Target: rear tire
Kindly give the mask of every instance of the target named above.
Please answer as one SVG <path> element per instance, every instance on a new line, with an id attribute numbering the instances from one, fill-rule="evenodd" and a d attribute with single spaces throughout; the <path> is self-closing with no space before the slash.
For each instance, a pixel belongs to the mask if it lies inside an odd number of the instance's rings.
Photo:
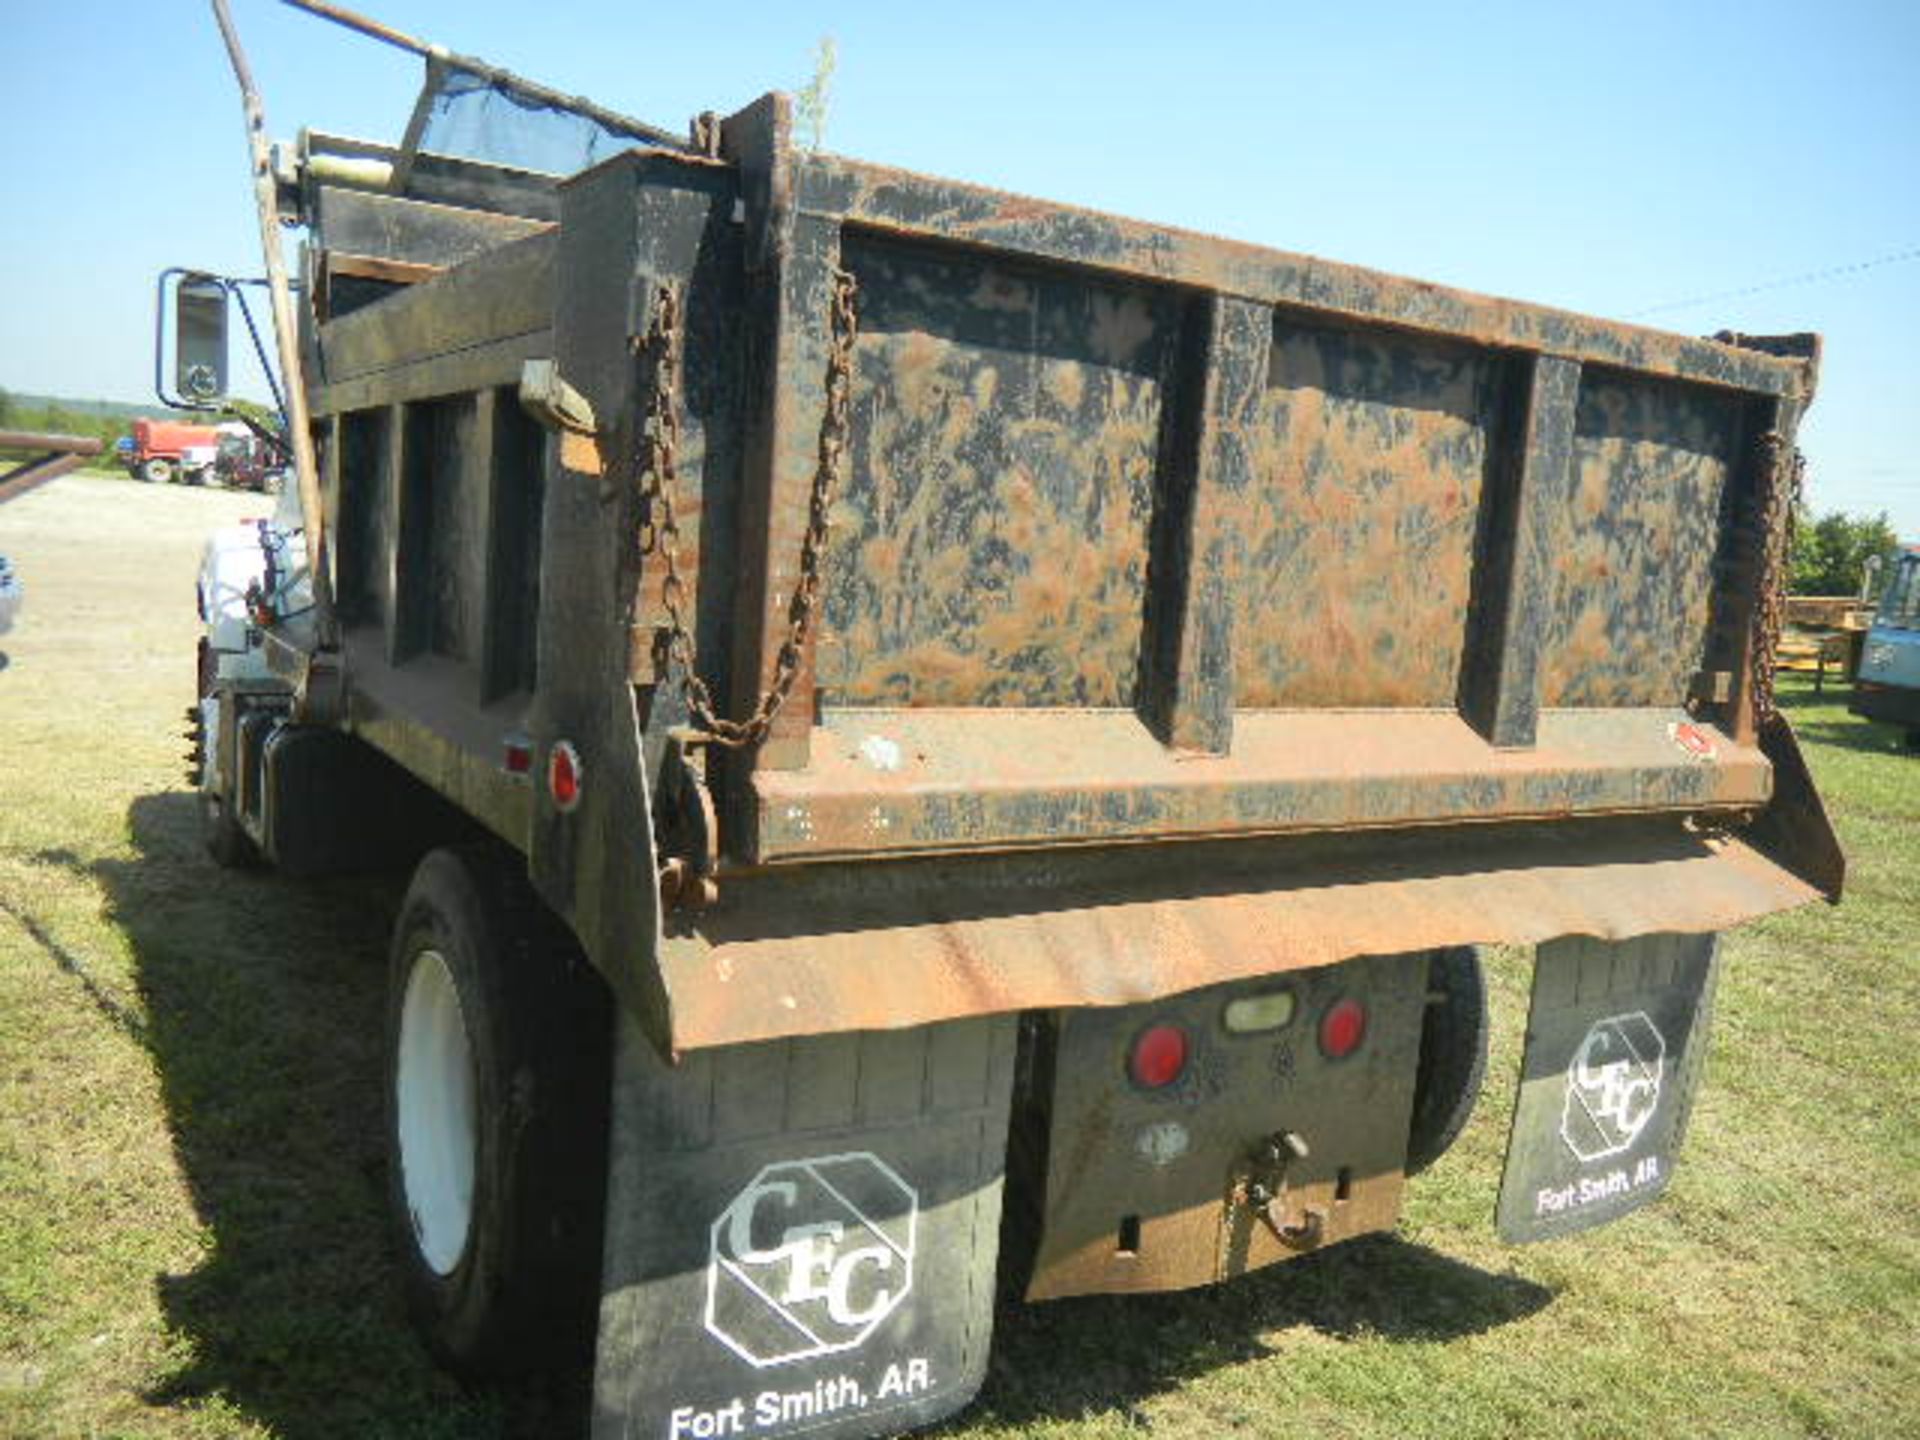
<path id="1" fill-rule="evenodd" d="M 173 465 L 165 458 L 152 458 L 142 463 L 138 472 L 141 479 L 149 483 L 161 484 L 168 483 L 173 475 Z"/>
<path id="2" fill-rule="evenodd" d="M 432 851 L 416 870 L 395 931 L 391 955 L 387 1036 L 388 1192 L 409 1306 L 430 1348 L 449 1369 L 475 1380 L 583 1359 L 596 1325 L 604 1208 L 612 1021 L 611 999 L 568 932 L 532 895 L 519 859 L 487 845 Z"/>
<path id="3" fill-rule="evenodd" d="M 1490 1018 L 1484 974 L 1477 950 L 1469 945 L 1435 950 L 1429 957 L 1428 1004 L 1425 1011 L 1406 1166 L 1409 1177 L 1429 1168 L 1453 1145 L 1471 1117 L 1484 1075 L 1487 1059 Z"/>

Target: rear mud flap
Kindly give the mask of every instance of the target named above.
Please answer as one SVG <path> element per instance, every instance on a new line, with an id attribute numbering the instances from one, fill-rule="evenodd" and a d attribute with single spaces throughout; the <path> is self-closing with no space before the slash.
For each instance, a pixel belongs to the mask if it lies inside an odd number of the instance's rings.
<path id="1" fill-rule="evenodd" d="M 743 1436 L 865 1437 L 896 1433 L 938 1420 L 971 1400 L 984 1375 L 989 1346 L 1015 1036 L 1012 1017 L 993 1017 L 900 1031 L 813 1037 L 699 1051 L 674 1068 L 663 1063 L 630 1020 L 622 1020 L 615 1085 L 607 1231 L 595 1383 L 594 1436 L 682 1440 Z"/>
<path id="2" fill-rule="evenodd" d="M 1704 1062 L 1718 962 L 1718 936 L 1657 934 L 1615 943 L 1570 936 L 1538 947 L 1523 1069 L 1498 1207 L 1498 1230 L 1503 1240 L 1518 1244 L 1561 1236 L 1614 1220 L 1658 1196 L 1671 1178 Z"/>

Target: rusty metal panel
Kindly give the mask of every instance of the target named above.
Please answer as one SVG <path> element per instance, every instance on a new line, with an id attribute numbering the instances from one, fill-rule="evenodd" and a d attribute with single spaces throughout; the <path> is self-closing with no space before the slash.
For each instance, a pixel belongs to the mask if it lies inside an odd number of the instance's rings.
<path id="1" fill-rule="evenodd" d="M 1499 395 L 1497 362 L 1487 351 L 1407 335 L 1311 327 L 1282 316 L 1276 325 L 1255 484 L 1246 498 L 1247 567 L 1234 593 L 1235 674 L 1241 706 L 1448 706 L 1458 693 L 1478 509 Z"/>
<path id="2" fill-rule="evenodd" d="M 468 664 L 477 660 L 491 496 L 491 390 L 432 401 L 413 402 L 404 407 L 405 440 L 402 449 L 400 520 L 395 563 L 396 599 L 396 659 L 429 652 Z"/>
<path id="3" fill-rule="evenodd" d="M 1464 943 L 1528 944 L 1572 933 L 1615 939 L 1656 931 L 1709 932 L 1817 898 L 1816 889 L 1737 840 L 1654 819 L 1478 827 L 1469 846 L 1454 829 L 1168 845 L 1119 846 L 871 864 L 801 866 L 726 877 L 716 908 L 672 916 L 660 952 L 674 1047 L 683 1051 L 787 1035 L 905 1027 L 961 1016 L 1069 1006 L 1134 1004 L 1226 981 L 1332 964 L 1359 954 L 1391 954 Z"/>
<path id="4" fill-rule="evenodd" d="M 1058 1015 L 1047 1094 L 1050 1106 L 1042 1231 L 1026 1293 L 1030 1301 L 1090 1293 L 1146 1292 L 1208 1284 L 1393 1225 L 1398 1218 L 1427 983 L 1427 955 L 1377 956 L 1174 997 L 1150 1009 L 1079 1009 Z M 1149 1024 L 1178 1024 L 1192 1047 L 1188 1071 L 1177 1084 L 1145 1090 L 1126 1079 L 1127 1054 L 1136 1036 Z M 1231 998 L 1283 989 L 1293 997 L 1293 1015 L 1283 1026 L 1257 1034 L 1232 1034 L 1221 1018 Z M 1318 1048 L 1317 1023 L 1333 1004 L 1351 996 L 1367 1005 L 1365 1044 L 1352 1056 L 1331 1060 Z M 1282 1132 L 1296 1136 L 1307 1154 L 1287 1157 L 1272 1208 L 1276 1223 L 1292 1227 L 1286 1241 L 1261 1216 L 1249 1182 L 1274 1179 L 1263 1143 Z"/>
<path id="5" fill-rule="evenodd" d="M 1528 746 L 1535 742 L 1539 716 L 1544 618 L 1552 601 L 1569 504 L 1574 426 L 1580 365 L 1558 357 L 1538 356 L 1514 367 L 1519 373 L 1500 448 L 1505 452 L 1489 477 L 1476 553 L 1468 652 L 1463 665 L 1460 712 L 1491 744 L 1501 747 Z"/>
<path id="6" fill-rule="evenodd" d="M 376 259 L 436 267 L 454 266 L 497 246 L 552 228 L 552 223 L 323 184 L 313 190 L 311 227 L 315 246 L 365 259 Z"/>
<path id="7" fill-rule="evenodd" d="M 1755 848 L 1813 884 L 1830 903 L 1839 903 L 1845 884 L 1847 861 L 1788 719 L 1776 713 L 1759 728 L 1758 742 L 1773 767 L 1775 798 L 1746 834 Z"/>
<path id="8" fill-rule="evenodd" d="M 1575 428 L 1572 506 L 1554 601 L 1545 623 L 1543 701 L 1546 706 L 1674 705 L 1684 703 L 1706 649 L 1715 559 L 1725 523 L 1722 503 L 1742 431 L 1741 401 L 1703 388 L 1590 369 L 1583 376 Z"/>
<path id="9" fill-rule="evenodd" d="M 1810 367 L 1757 351 L 1456 289 L 1309 256 L 1127 219 L 831 155 L 797 159 L 795 185 L 800 208 L 843 217 L 869 228 L 1003 250 L 1319 312 L 1325 316 L 1448 335 L 1497 347 L 1561 355 L 1568 358 L 1775 395 L 1810 391 Z"/>
<path id="10" fill-rule="evenodd" d="M 543 489 L 546 477 L 546 435 L 520 407 L 514 394 L 501 390 L 482 393 L 480 413 L 489 458 L 486 505 L 489 518 L 481 622 L 481 702 L 490 703 L 513 691 L 533 691 L 537 681 L 536 630 Z"/>
<path id="11" fill-rule="evenodd" d="M 1730 483 L 1733 494 L 1729 521 L 1718 561 L 1722 582 L 1713 598 L 1713 627 L 1708 646 L 1711 668 L 1730 672 L 1731 681 L 1724 703 L 1718 707 L 1720 721 L 1742 744 L 1758 743 L 1762 719 L 1756 665 L 1762 650 L 1775 642 L 1764 636 L 1766 606 L 1763 597 L 1771 546 L 1767 515 L 1771 489 L 1768 435 L 1776 436 L 1789 455 L 1807 402 L 1805 396 L 1759 401 L 1752 406 L 1751 436 L 1745 460 Z M 1805 346 L 1811 364 L 1818 364 L 1818 338 Z M 1779 344 L 1750 338 L 1746 343 Z"/>
<path id="12" fill-rule="evenodd" d="M 415 285 L 316 328 L 325 384 L 335 385 L 428 357 L 451 357 L 484 344 L 548 329 L 552 322 L 556 233 L 542 230 L 486 250 L 428 284 Z"/>
<path id="13" fill-rule="evenodd" d="M 1168 751 L 1133 715 L 1112 712 L 850 711 L 827 715 L 806 771 L 760 771 L 752 779 L 759 812 L 753 854 L 760 863 L 935 850 L 1438 823 L 1665 809 L 1691 811 L 1759 807 L 1771 793 L 1765 757 L 1696 726 L 1704 752 L 1676 742 L 1677 727 L 1693 723 L 1678 709 L 1565 712 L 1544 715 L 1532 749 L 1497 750 L 1452 712 L 1244 712 L 1237 717 L 1233 753 L 1217 758 Z"/>
<path id="14" fill-rule="evenodd" d="M 1178 334 L 1178 303 L 1163 292 L 918 247 L 881 243 L 850 234 L 842 245 L 845 263 L 859 280 L 860 316 L 852 465 L 836 506 L 816 676 L 830 704 L 851 705 L 1116 706 L 1131 703 L 1139 668 L 1149 539 L 1167 376 Z"/>
<path id="15" fill-rule="evenodd" d="M 394 608 L 394 568 L 389 555 L 394 541 L 389 522 L 399 481 L 393 466 L 389 432 L 396 422 L 399 407 L 384 406 L 348 413 L 340 417 L 337 449 L 330 455 L 329 466 L 338 518 L 336 542 L 337 612 L 342 625 L 383 627 Z"/>
<path id="16" fill-rule="evenodd" d="M 1176 422 L 1168 427 L 1172 462 L 1164 471 L 1150 574 L 1155 577 L 1147 598 L 1150 637 L 1141 713 L 1169 745 L 1189 751 L 1224 755 L 1231 747 L 1236 696 L 1233 632 L 1235 608 L 1227 599 L 1246 574 L 1249 538 L 1241 524 L 1256 477 L 1255 455 L 1274 327 L 1269 308 L 1227 296 L 1214 296 L 1190 322 Z"/>

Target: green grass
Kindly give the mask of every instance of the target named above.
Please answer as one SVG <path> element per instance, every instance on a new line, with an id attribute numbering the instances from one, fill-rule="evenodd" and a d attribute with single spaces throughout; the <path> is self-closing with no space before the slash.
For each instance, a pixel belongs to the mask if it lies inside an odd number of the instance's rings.
<path id="1" fill-rule="evenodd" d="M 405 1323 L 383 1225 L 378 1048 L 391 891 L 219 874 L 199 854 L 176 736 L 191 684 L 192 582 L 199 536 L 214 522 L 265 511 L 259 497 L 71 477 L 0 510 L 0 544 L 21 571 L 29 598 L 0 679 L 0 1435 L 31 1436 L 457 1436 L 577 1433 L 582 1377 L 493 1393 L 466 1393 L 429 1364 Z M 1774 917 L 1731 938 L 1707 1083 L 1674 1187 L 1652 1208 L 1591 1235 L 1518 1250 L 1499 1245 L 1489 1224 L 1526 1002 L 1525 956 L 1496 954 L 1493 1083 L 1459 1148 L 1415 1185 L 1401 1232 L 1197 1294 L 1002 1307 L 991 1375 L 979 1404 L 943 1429 L 951 1437 L 1311 1434 L 1321 1436 L 1903 1435 L 1920 1431 L 1920 1249 L 1920 985 L 1912 961 L 1920 924 L 1920 762 L 1887 730 L 1796 687 L 1787 697 L 1853 862 L 1848 902 Z"/>

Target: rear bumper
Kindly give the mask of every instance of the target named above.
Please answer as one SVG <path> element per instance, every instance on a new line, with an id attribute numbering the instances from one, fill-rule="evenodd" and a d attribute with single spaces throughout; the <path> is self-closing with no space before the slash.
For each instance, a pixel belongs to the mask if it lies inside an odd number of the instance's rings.
<path id="1" fill-rule="evenodd" d="M 809 1034 L 906 1028 L 966 1017 L 1043 1009 L 1137 1004 L 1236 980 L 1323 966 L 1363 955 L 1393 955 L 1467 944 L 1533 944 L 1568 935 L 1615 941 L 1656 933 L 1703 934 L 1842 892 L 1846 863 L 1787 721 L 1776 715 L 1761 726 L 1754 748 L 1712 745 L 1693 762 L 1704 795 L 1656 814 L 1587 813 L 1573 796 L 1548 818 L 1504 818 L 1496 806 L 1427 822 L 1378 814 L 1369 828 L 1185 840 L 1144 832 L 1131 843 L 1087 843 L 853 858 L 722 871 L 714 907 L 666 915 L 642 1020 L 666 1053 Z M 1688 732 L 1662 729 L 1656 741 L 1670 751 Z M 1642 797 L 1674 784 L 1660 774 L 1643 781 Z M 1736 784 L 1751 784 L 1753 800 L 1728 804 Z M 1369 795 L 1362 781 L 1347 796 Z"/>
<path id="2" fill-rule="evenodd" d="M 1566 934 L 1618 939 L 1659 931 L 1701 934 L 1819 898 L 1822 891 L 1743 841 L 1667 817 L 1115 847 L 775 869 L 723 878 L 720 903 L 668 932 L 661 949 L 674 1049 L 681 1050 L 826 1031 L 900 1028 L 970 1015 L 1034 1009 L 1135 1004 L 1231 980 L 1322 966 L 1358 955 L 1389 955 L 1469 943 L 1530 944 Z"/>

